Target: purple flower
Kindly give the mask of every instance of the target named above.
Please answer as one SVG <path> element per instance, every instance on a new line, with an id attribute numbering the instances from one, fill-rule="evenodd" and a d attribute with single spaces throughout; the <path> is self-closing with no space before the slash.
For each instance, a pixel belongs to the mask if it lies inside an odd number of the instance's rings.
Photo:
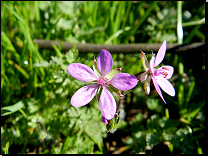
<path id="1" fill-rule="evenodd" d="M 102 115 L 102 121 L 106 126 L 108 124 L 108 120 Z"/>
<path id="2" fill-rule="evenodd" d="M 161 87 L 163 91 L 164 91 L 171 96 L 175 96 L 175 90 L 171 83 L 167 80 L 170 79 L 172 77 L 174 70 L 175 69 L 171 66 L 163 66 L 158 69 L 154 68 L 157 66 L 161 63 L 164 58 L 166 51 L 166 46 L 167 42 L 165 41 L 164 41 L 159 50 L 157 54 L 156 59 L 154 54 L 152 54 L 152 57 L 149 64 L 144 53 L 142 51 L 142 61 L 145 71 L 140 77 L 140 81 L 144 81 L 144 86 L 146 94 L 149 95 L 150 91 L 150 80 L 152 79 L 156 90 L 164 102 L 166 103 L 163 97 L 160 89 L 159 86 Z"/>
<path id="3" fill-rule="evenodd" d="M 111 93 L 115 94 L 119 96 L 123 96 L 122 95 L 119 90 L 129 90 L 136 86 L 138 81 L 136 77 L 132 75 L 125 73 L 120 73 L 121 69 L 122 68 L 117 68 L 111 71 L 113 63 L 113 60 L 111 55 L 107 50 L 103 49 L 102 48 L 96 62 L 96 59 L 93 64 L 93 71 L 89 66 L 79 63 L 73 63 L 68 66 L 68 71 L 71 76 L 81 81 L 87 82 L 91 84 L 88 85 L 83 87 L 76 91 L 74 95 L 72 96 L 71 101 L 72 106 L 77 107 L 79 107 L 88 104 L 93 98 L 95 95 L 99 103 L 102 115 L 106 120 L 109 120 L 113 118 L 116 112 L 116 102 L 114 98 Z"/>

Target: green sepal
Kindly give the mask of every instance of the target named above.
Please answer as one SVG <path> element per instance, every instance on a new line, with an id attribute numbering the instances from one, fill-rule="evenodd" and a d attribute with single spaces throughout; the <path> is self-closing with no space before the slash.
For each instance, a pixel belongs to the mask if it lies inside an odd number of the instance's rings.
<path id="1" fill-rule="evenodd" d="M 92 80 L 94 81 L 85 81 L 86 83 L 93 84 L 97 84 L 97 80 Z"/>
<path id="2" fill-rule="evenodd" d="M 122 96 L 121 92 L 119 91 L 121 90 L 119 90 L 112 85 L 110 84 L 108 84 L 108 87 L 106 87 L 108 91 L 109 91 L 114 94 L 120 96 Z"/>
<path id="3" fill-rule="evenodd" d="M 146 79 L 145 81 L 144 79 L 144 89 L 146 94 L 149 95 L 150 91 L 150 84 L 151 76 L 149 74 L 147 78 Z"/>
<path id="4" fill-rule="evenodd" d="M 95 73 L 98 77 L 102 77 L 102 75 L 97 66 L 97 61 L 94 60 L 93 65 L 93 69 Z"/>
<path id="5" fill-rule="evenodd" d="M 150 67 L 145 54 L 146 53 L 142 52 L 142 57 L 141 58 L 143 66 L 145 70 L 148 70 L 149 68 Z"/>
<path id="6" fill-rule="evenodd" d="M 110 80 L 117 74 L 121 72 L 121 68 L 117 68 L 112 70 L 107 74 L 106 75 L 105 77 L 109 80 Z"/>
<path id="7" fill-rule="evenodd" d="M 103 87 L 100 86 L 100 88 L 99 86 L 96 92 L 96 97 L 97 101 L 99 101 L 101 93 L 102 93 Z"/>
<path id="8" fill-rule="evenodd" d="M 108 124 L 106 125 L 108 132 L 113 133 L 117 130 L 118 125 L 119 121 L 120 117 L 119 119 L 119 114 L 121 112 L 116 113 L 114 117 L 110 120 L 108 120 Z"/>

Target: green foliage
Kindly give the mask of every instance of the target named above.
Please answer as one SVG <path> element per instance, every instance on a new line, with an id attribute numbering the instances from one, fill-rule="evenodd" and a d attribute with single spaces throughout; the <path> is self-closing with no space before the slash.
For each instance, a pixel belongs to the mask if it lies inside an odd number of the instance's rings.
<path id="1" fill-rule="evenodd" d="M 174 74 L 170 81 L 176 89 L 176 97 L 171 97 L 163 92 L 167 104 L 166 106 L 152 87 L 150 95 L 146 97 L 141 81 L 133 90 L 124 92 L 124 97 L 119 119 L 115 118 L 115 124 L 110 125 L 112 130 L 117 130 L 112 134 L 108 133 L 105 125 L 101 122 L 102 117 L 96 97 L 86 106 L 76 108 L 71 106 L 70 100 L 75 91 L 86 84 L 75 79 L 69 75 L 67 68 L 70 63 L 78 62 L 93 67 L 93 60 L 99 55 L 90 53 L 84 54 L 79 53 L 75 46 L 65 53 L 61 51 L 62 44 L 58 47 L 52 45 L 55 50 L 41 49 L 33 43 L 33 39 L 46 39 L 67 41 L 71 43 L 115 44 L 126 43 L 162 43 L 165 39 L 169 44 L 178 42 L 177 29 L 177 23 L 181 16 L 184 35 L 182 39 L 183 43 L 187 44 L 195 42 L 201 42 L 205 40 L 205 3 L 181 2 L 179 8 L 177 2 L 161 1 L 148 2 L 142 1 L 39 1 L 32 2 L 22 1 L 1 1 L 1 118 L 1 154 L 21 154 L 35 151 L 42 154 L 110 154 L 107 144 L 111 135 L 115 136 L 120 130 L 122 134 L 117 141 L 117 146 L 121 141 L 123 152 L 132 153 L 148 152 L 148 148 L 154 150 L 159 144 L 166 144 L 171 154 L 203 154 L 204 150 L 205 120 L 205 100 L 204 89 L 205 57 L 204 52 L 198 53 L 188 53 L 166 54 L 165 58 L 161 65 L 170 65 L 174 67 Z M 113 54 L 113 69 L 122 67 L 122 71 L 134 75 L 144 70 L 140 60 L 141 54 Z M 177 8 L 182 10 L 177 13 Z M 117 102 L 119 97 L 115 97 Z"/>

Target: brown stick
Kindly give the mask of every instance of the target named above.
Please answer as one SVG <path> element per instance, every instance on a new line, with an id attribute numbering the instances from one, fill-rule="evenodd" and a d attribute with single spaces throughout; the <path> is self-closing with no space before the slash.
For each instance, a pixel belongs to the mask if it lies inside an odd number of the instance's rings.
<path id="1" fill-rule="evenodd" d="M 153 51 L 155 54 L 163 43 L 153 44 L 146 43 L 132 44 L 124 44 L 114 45 L 94 44 L 85 43 L 87 44 L 76 43 L 76 47 L 80 53 L 99 53 L 101 49 L 105 49 L 111 52 L 112 53 L 138 53 L 142 52 L 139 50 L 141 50 L 146 53 L 150 53 Z M 73 45 L 74 44 L 63 41 L 46 40 L 40 39 L 34 39 L 33 42 L 38 44 L 39 48 L 42 49 L 49 49 L 54 50 L 52 43 L 59 47 L 61 42 L 63 42 L 62 48 L 61 51 L 67 51 L 72 48 L 73 48 Z M 171 44 L 167 44 L 167 53 L 172 53 L 186 51 L 191 50 L 197 48 L 203 48 L 205 52 L 205 43 L 203 42 L 199 42 L 201 43 L 197 43 L 178 45 L 180 44 L 175 43 Z"/>

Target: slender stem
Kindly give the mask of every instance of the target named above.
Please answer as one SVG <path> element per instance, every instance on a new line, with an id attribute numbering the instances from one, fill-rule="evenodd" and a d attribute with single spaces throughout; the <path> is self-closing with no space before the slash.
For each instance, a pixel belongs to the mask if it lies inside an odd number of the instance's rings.
<path id="1" fill-rule="evenodd" d="M 178 43 L 181 44 L 183 43 L 183 35 L 182 20 L 182 1 L 178 1 L 177 4 L 177 29 Z"/>
<path id="2" fill-rule="evenodd" d="M 121 102 L 123 96 L 120 96 L 119 99 L 118 105 L 116 110 L 116 114 L 118 112 Z M 123 95 L 124 91 L 123 90 L 121 94 Z"/>

